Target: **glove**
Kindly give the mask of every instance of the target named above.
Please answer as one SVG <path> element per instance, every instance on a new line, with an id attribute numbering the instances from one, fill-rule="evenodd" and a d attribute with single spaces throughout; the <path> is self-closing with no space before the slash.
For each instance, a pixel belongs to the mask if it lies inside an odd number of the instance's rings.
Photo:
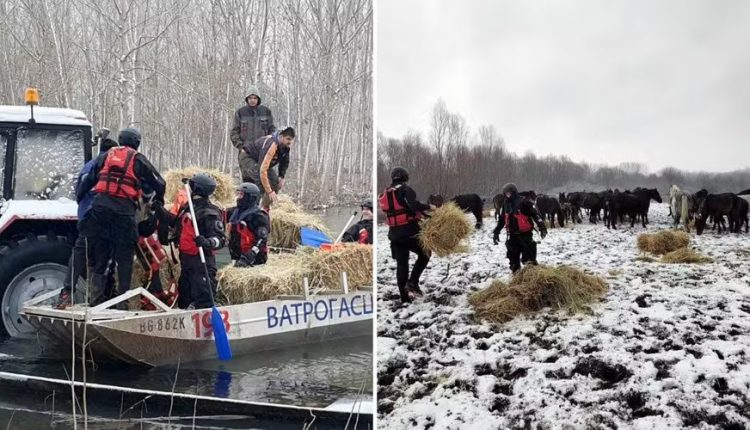
<path id="1" fill-rule="evenodd" d="M 547 235 L 547 230 L 546 228 L 542 228 L 541 230 L 540 228 L 540 233 L 542 241 Z"/>
<path id="2" fill-rule="evenodd" d="M 493 232 L 493 243 L 494 245 L 498 245 L 500 240 L 499 239 L 499 232 Z"/>
<path id="3" fill-rule="evenodd" d="M 201 235 L 195 237 L 194 241 L 197 246 L 204 248 L 210 248 L 212 244 L 211 243 L 210 239 L 207 238 Z"/>
<path id="4" fill-rule="evenodd" d="M 252 253 L 247 253 L 249 254 L 243 254 L 235 263 L 235 267 L 239 267 L 239 268 L 252 266 L 255 264 L 255 260 L 256 254 Z"/>

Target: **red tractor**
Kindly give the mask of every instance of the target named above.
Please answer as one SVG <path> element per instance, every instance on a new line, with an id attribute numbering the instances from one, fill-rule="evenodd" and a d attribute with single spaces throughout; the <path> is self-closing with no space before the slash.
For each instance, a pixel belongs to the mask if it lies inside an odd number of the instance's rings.
<path id="1" fill-rule="evenodd" d="M 26 91 L 26 106 L 0 106 L 0 175 L 0 275 L 0 291 L 1 305 L 0 336 L 18 336 L 31 335 L 35 330 L 18 315 L 24 302 L 38 296 L 60 290 L 65 276 L 73 242 L 77 234 L 77 206 L 74 189 L 78 173 L 86 161 L 91 159 L 94 145 L 92 126 L 83 112 L 70 109 L 38 107 L 38 93 L 33 88 Z"/>

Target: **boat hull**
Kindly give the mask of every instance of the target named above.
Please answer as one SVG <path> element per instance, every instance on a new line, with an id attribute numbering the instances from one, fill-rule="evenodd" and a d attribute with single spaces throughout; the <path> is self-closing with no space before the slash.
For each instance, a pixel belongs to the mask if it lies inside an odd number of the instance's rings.
<path id="1" fill-rule="evenodd" d="M 85 334 L 87 346 L 96 360 L 111 359 L 136 364 L 155 366 L 215 359 L 216 353 L 211 324 L 211 309 L 189 310 L 174 310 L 166 312 L 124 312 L 112 311 L 104 316 L 87 314 L 85 310 L 72 312 L 54 311 L 47 307 L 26 307 L 23 314 L 28 321 L 51 339 L 70 345 L 74 336 L 78 345 L 83 343 Z M 262 302 L 219 307 L 234 356 L 243 354 L 373 334 L 374 305 L 372 292 L 354 292 L 354 293 Z"/>

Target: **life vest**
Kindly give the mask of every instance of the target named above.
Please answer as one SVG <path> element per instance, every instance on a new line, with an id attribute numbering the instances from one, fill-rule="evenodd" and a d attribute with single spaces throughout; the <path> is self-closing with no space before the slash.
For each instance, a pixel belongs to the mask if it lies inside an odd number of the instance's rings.
<path id="1" fill-rule="evenodd" d="M 369 242 L 369 233 L 366 228 L 362 228 L 359 232 L 358 241 L 359 244 L 368 244 Z"/>
<path id="2" fill-rule="evenodd" d="M 512 214 L 515 218 L 517 220 L 519 232 L 524 233 L 531 231 L 534 228 L 529 217 L 520 213 L 517 208 Z M 505 213 L 504 215 L 506 230 L 510 231 L 510 218 L 511 214 Z"/>
<path id="3" fill-rule="evenodd" d="M 137 245 L 140 251 L 143 255 L 149 266 L 151 271 L 155 273 L 158 273 L 160 269 L 161 263 L 165 261 L 167 257 L 162 246 L 159 242 L 155 234 L 153 234 L 147 237 L 139 237 Z"/>
<path id="4" fill-rule="evenodd" d="M 395 227 L 407 225 L 417 221 L 421 218 L 421 214 L 414 215 L 410 215 L 405 207 L 397 200 L 396 193 L 399 187 L 389 187 L 379 197 L 379 206 L 386 216 L 386 222 L 389 227 Z"/>
<path id="5" fill-rule="evenodd" d="M 229 223 L 229 247 L 236 252 L 239 251 L 239 254 L 247 254 L 252 248 L 255 241 L 255 234 L 245 221 L 241 221 L 236 224 Z M 264 253 L 268 253 L 268 244 L 264 243 L 260 248 L 260 252 Z M 263 215 L 269 213 L 264 209 L 259 209 L 258 212 Z"/>
<path id="6" fill-rule="evenodd" d="M 109 150 L 99 175 L 98 181 L 94 189 L 95 193 L 100 193 L 119 198 L 125 198 L 137 201 L 140 196 L 140 184 L 134 170 L 135 162 L 137 151 L 129 147 L 121 146 Z"/>
<path id="7" fill-rule="evenodd" d="M 242 221 L 237 224 L 229 224 L 228 228 L 230 237 L 230 245 L 241 254 L 249 253 L 256 239 L 255 235 L 251 228 L 247 226 L 246 222 Z M 267 244 L 263 244 L 260 248 L 260 253 L 268 253 L 268 248 Z"/>
<path id="8" fill-rule="evenodd" d="M 199 249 L 195 242 L 195 238 L 196 236 L 190 212 L 186 207 L 183 207 L 179 216 L 178 224 L 178 234 L 177 241 L 180 252 L 189 255 L 199 255 Z M 204 216 L 212 214 L 215 211 L 220 220 L 224 218 L 220 210 L 209 207 L 198 209 L 196 209 L 196 216 L 199 220 Z M 215 250 L 210 250 L 211 255 L 215 254 Z"/>

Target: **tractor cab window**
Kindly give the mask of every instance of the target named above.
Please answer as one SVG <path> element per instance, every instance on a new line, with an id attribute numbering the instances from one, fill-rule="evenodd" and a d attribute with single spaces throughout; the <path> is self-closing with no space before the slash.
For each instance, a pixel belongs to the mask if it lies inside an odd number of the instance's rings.
<path id="1" fill-rule="evenodd" d="M 75 187 L 77 175 L 84 163 L 84 147 L 83 143 L 84 135 L 82 130 L 42 129 L 27 129 L 23 128 L 18 130 L 16 144 L 16 157 L 14 198 L 18 200 L 49 200 L 63 198 L 75 200 Z"/>

